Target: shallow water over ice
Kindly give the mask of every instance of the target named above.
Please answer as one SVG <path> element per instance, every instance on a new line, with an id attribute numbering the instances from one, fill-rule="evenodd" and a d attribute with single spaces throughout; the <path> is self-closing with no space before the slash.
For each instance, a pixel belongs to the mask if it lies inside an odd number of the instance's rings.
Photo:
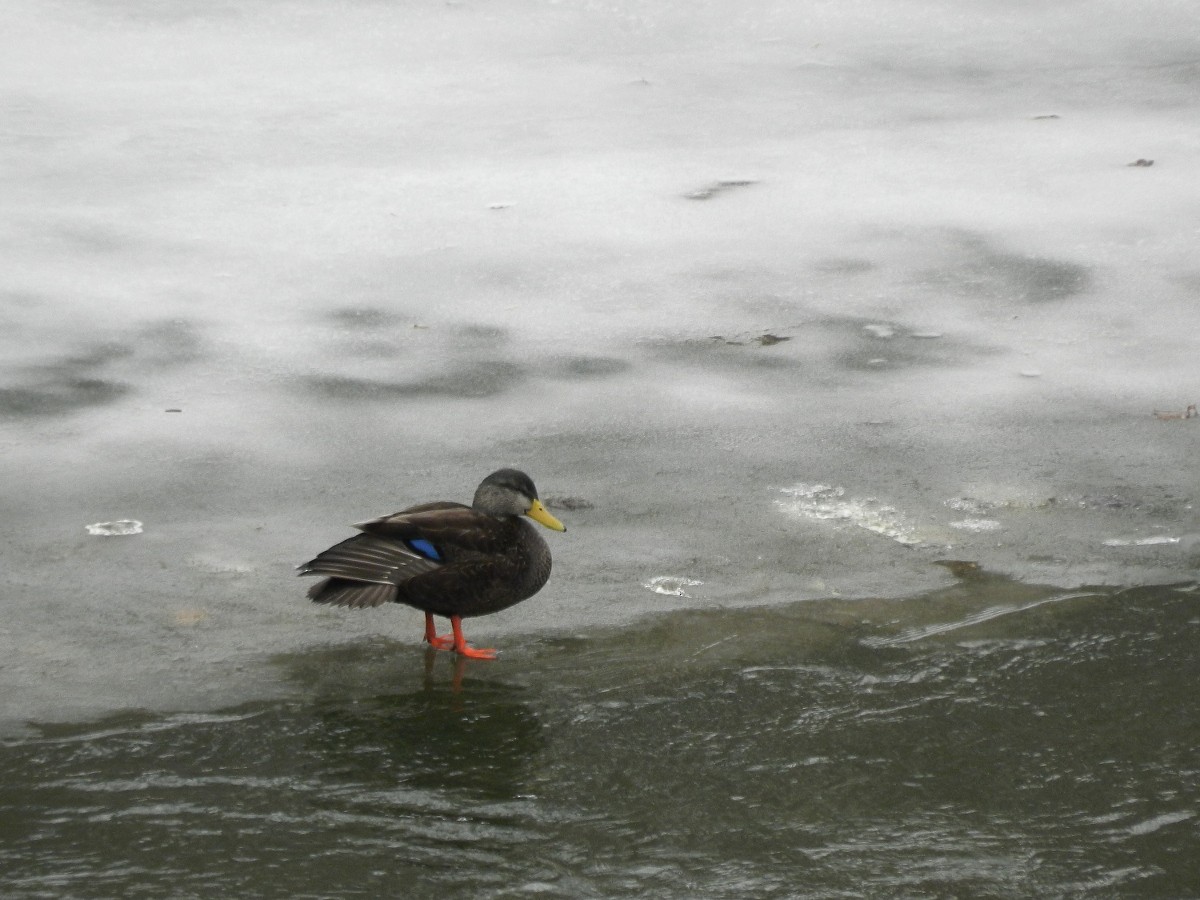
<path id="1" fill-rule="evenodd" d="M 124 714 L 86 726 L 42 726 L 35 737 L 1 743 L 0 891 L 10 897 L 240 894 L 254 896 L 468 896 L 861 897 L 1189 897 L 1200 874 L 1195 849 L 1200 796 L 1195 745 L 1197 602 L 1194 587 L 1081 592 L 1068 599 L 1045 589 L 985 578 L 974 585 L 900 603 L 831 602 L 665 616 L 648 628 L 521 642 L 509 662 L 453 664 L 448 657 L 378 640 L 281 656 L 274 661 L 292 687 L 290 698 L 198 714 Z M 972 598 L 1023 603 L 1021 614 L 960 622 L 956 630 L 897 631 L 896 620 L 944 619 Z"/>

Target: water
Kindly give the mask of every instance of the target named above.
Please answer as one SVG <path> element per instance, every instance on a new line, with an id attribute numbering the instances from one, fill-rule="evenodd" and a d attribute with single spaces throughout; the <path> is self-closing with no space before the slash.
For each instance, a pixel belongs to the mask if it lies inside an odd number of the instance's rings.
<path id="1" fill-rule="evenodd" d="M 887 897 L 1187 897 L 1200 885 L 1200 703 L 1196 690 L 1200 607 L 1195 586 L 1057 592 L 976 575 L 945 591 L 894 602 L 802 603 L 770 609 L 678 613 L 637 629 L 525 641 L 503 663 L 475 665 L 380 639 L 314 649 L 274 660 L 296 692 L 287 699 L 192 714 L 126 713 L 88 724 L 45 725 L 0 747 L 5 779 L 0 794 L 0 893 L 8 897 L 212 896 Z M 1023 610 L 974 624 L 956 614 L 965 606 L 1013 606 Z M 901 615 L 949 625 L 919 637 L 896 625 Z"/>

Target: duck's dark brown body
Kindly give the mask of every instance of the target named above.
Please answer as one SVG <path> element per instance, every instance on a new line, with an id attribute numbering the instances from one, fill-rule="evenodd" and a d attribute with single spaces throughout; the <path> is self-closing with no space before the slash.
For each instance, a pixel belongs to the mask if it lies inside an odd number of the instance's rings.
<path id="1" fill-rule="evenodd" d="M 473 617 L 498 612 L 534 595 L 546 584 L 552 568 L 549 546 L 524 518 L 491 516 L 458 503 L 439 502 L 423 504 L 356 526 L 363 532 L 325 551 L 299 569 L 301 573 L 331 576 L 308 591 L 313 601 L 358 608 L 396 601 L 439 616 Z"/>

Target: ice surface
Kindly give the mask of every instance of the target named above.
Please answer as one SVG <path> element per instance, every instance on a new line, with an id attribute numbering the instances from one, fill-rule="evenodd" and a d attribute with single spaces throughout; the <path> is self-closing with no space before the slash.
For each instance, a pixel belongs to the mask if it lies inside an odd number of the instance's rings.
<path id="1" fill-rule="evenodd" d="M 914 2 L 567 4 L 525 0 L 480 4 L 19 3 L 0 9 L 0 243 L 0 455 L 4 462 L 6 604 L 0 688 L 11 717 L 124 705 L 205 704 L 272 687 L 268 654 L 376 632 L 418 634 L 408 610 L 346 615 L 309 606 L 291 567 L 348 533 L 346 524 L 429 499 L 467 500 L 481 476 L 505 463 L 529 470 L 544 493 L 581 501 L 561 514 L 571 532 L 552 537 L 556 572 L 539 598 L 479 623 L 472 636 L 626 622 L 666 606 L 780 602 L 833 595 L 898 597 L 948 582 L 945 557 L 1069 589 L 1080 584 L 1194 579 L 1200 536 L 1195 514 L 1196 334 L 1200 332 L 1197 4 Z M 155 525 L 136 541 L 93 541 L 78 529 L 126 508 Z M 641 586 L 663 572 L 704 581 L 703 596 L 652 595 Z M 780 494 L 798 484 L 841 486 L 842 498 Z"/>

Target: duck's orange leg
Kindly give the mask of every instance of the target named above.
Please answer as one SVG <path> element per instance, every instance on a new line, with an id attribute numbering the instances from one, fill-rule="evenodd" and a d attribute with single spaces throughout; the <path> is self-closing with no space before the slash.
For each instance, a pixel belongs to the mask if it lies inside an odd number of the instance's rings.
<path id="1" fill-rule="evenodd" d="M 450 617 L 453 634 L 453 650 L 462 657 L 477 659 L 494 660 L 497 655 L 496 650 L 489 648 L 472 648 L 467 645 L 462 629 L 460 616 L 455 615 Z"/>
<path id="2" fill-rule="evenodd" d="M 430 644 L 433 648 L 441 650 L 447 650 L 451 649 L 456 645 L 453 637 L 449 635 L 441 636 L 437 635 L 432 613 L 425 612 L 425 628 L 424 641 Z"/>

